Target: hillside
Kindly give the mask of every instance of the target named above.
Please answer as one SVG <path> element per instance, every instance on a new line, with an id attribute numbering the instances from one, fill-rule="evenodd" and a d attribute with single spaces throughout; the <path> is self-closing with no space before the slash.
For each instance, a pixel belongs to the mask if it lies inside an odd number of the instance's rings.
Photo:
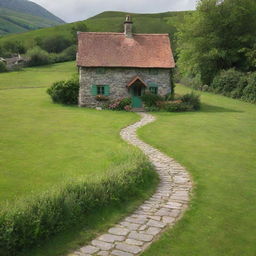
<path id="1" fill-rule="evenodd" d="M 3 35 L 13 33 L 19 33 L 46 27 L 54 26 L 65 23 L 65 22 L 60 19 L 49 12 L 41 6 L 29 1 L 25 0 L 0 0 L 0 35 Z"/>
<path id="2" fill-rule="evenodd" d="M 137 33 L 170 33 L 172 38 L 177 29 L 178 24 L 182 23 L 184 19 L 184 15 L 189 12 L 165 12 L 167 13 L 151 14 L 131 14 L 133 18 L 134 24 L 134 31 Z M 104 12 L 100 14 L 88 19 L 82 22 L 88 27 L 88 31 L 103 32 L 109 31 L 110 32 L 123 32 L 123 25 L 124 17 L 128 14 L 124 12 L 110 12 Z M 0 44 L 6 41 L 20 41 L 25 44 L 26 47 L 31 47 L 34 43 L 35 38 L 44 38 L 53 35 L 62 35 L 68 37 L 72 36 L 70 32 L 75 23 L 71 23 L 54 27 L 37 30 L 19 34 L 8 35 L 0 38 Z"/>

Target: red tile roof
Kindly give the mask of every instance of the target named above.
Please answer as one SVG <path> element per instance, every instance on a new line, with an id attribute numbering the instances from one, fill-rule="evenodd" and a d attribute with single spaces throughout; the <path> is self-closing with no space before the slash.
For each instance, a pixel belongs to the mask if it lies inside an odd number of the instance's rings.
<path id="1" fill-rule="evenodd" d="M 133 34 L 133 38 L 128 38 L 122 33 L 115 33 L 81 32 L 78 35 L 78 44 L 77 65 L 85 67 L 127 67 L 150 68 L 173 68 L 175 65 L 168 34 Z"/>

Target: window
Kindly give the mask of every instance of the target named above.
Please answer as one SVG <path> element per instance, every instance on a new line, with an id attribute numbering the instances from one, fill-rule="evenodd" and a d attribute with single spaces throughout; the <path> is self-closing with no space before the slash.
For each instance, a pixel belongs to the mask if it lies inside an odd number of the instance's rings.
<path id="1" fill-rule="evenodd" d="M 91 93 L 93 96 L 102 95 L 109 96 L 110 91 L 109 86 L 110 85 L 92 85 L 91 89 Z"/>
<path id="2" fill-rule="evenodd" d="M 97 86 L 97 95 L 105 95 L 105 86 Z"/>
<path id="3" fill-rule="evenodd" d="M 150 93 L 155 94 L 157 95 L 158 93 L 158 88 L 156 87 L 149 87 L 149 89 Z"/>
<path id="4" fill-rule="evenodd" d="M 96 71 L 97 74 L 105 74 L 106 72 L 105 68 L 97 68 Z"/>
<path id="5" fill-rule="evenodd" d="M 158 69 L 152 69 L 154 68 L 150 69 L 149 70 L 149 74 L 152 75 L 158 75 Z"/>

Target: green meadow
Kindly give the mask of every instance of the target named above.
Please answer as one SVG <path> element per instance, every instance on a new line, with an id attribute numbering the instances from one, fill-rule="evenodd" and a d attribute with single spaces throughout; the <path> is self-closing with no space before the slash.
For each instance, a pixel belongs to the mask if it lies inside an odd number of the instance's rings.
<path id="1" fill-rule="evenodd" d="M 156 113 L 157 121 L 138 131 L 141 139 L 164 152 L 185 166 L 192 176 L 194 183 L 194 191 L 189 211 L 185 215 L 183 219 L 174 227 L 161 236 L 160 240 L 154 243 L 150 249 L 143 254 L 143 256 L 201 256 L 205 255 L 212 256 L 254 256 L 256 252 L 256 226 L 255 222 L 256 212 L 256 105 L 242 102 L 221 96 L 201 92 L 202 110 L 198 112 L 178 113 Z M 191 90 L 180 85 L 176 89 L 177 93 L 182 94 Z"/>
<path id="2" fill-rule="evenodd" d="M 0 73 L 0 89 L 8 89 L 38 87 L 49 87 L 52 83 L 56 81 L 69 79 L 72 75 L 77 73 L 77 69 L 75 63 L 76 62 L 65 62 L 51 65 L 36 67 L 25 68 L 21 71 L 17 71 L 9 73 Z"/>

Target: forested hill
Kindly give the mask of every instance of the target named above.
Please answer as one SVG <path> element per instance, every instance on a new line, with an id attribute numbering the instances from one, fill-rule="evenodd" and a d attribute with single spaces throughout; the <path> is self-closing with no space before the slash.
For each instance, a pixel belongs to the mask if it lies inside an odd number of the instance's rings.
<path id="1" fill-rule="evenodd" d="M 65 23 L 65 22 L 48 11 L 39 5 L 35 3 L 25 0 L 0 0 L 0 35 L 12 33 L 18 33 L 41 28 L 53 26 Z"/>

